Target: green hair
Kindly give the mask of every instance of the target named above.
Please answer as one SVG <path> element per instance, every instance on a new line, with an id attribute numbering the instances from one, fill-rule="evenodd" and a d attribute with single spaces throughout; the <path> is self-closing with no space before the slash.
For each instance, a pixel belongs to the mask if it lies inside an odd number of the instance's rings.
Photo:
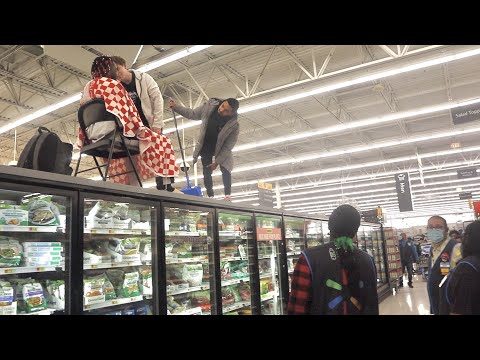
<path id="1" fill-rule="evenodd" d="M 353 239 L 349 237 L 345 236 L 340 236 L 342 237 L 337 237 L 334 241 L 334 243 L 337 249 L 340 248 L 341 248 L 346 251 L 352 251 L 354 250 Z"/>

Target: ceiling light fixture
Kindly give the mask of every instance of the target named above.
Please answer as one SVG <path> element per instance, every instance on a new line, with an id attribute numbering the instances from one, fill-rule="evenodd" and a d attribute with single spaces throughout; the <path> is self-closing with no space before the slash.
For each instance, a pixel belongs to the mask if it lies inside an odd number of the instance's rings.
<path id="1" fill-rule="evenodd" d="M 4 133 L 16 127 L 23 125 L 49 113 L 79 101 L 81 97 L 81 92 L 71 96 L 54 104 L 45 107 L 22 117 L 0 128 L 0 134 Z M 141 66 L 137 70 L 144 72 L 149 71 L 187 56 L 210 47 L 211 45 L 195 45 L 197 46 L 188 47 L 178 52 L 166 57 Z"/>
<path id="2" fill-rule="evenodd" d="M 293 95 L 283 97 L 251 105 L 243 106 L 240 107 L 238 113 L 241 114 L 277 105 L 311 96 L 336 90 L 363 83 L 388 77 L 445 63 L 478 55 L 480 54 L 480 48 L 466 51 L 451 55 L 442 56 L 436 59 L 421 61 L 415 64 L 404 66 L 389 70 L 377 72 L 379 73 L 359 77 L 355 79 L 340 82 L 326 86 L 322 86 L 312 90 L 298 93 Z M 202 122 L 197 122 L 196 124 L 192 123 L 187 124 L 178 127 L 179 130 L 193 127 L 198 125 Z M 170 133 L 175 131 L 175 128 L 169 128 L 164 131 L 164 133 Z"/>

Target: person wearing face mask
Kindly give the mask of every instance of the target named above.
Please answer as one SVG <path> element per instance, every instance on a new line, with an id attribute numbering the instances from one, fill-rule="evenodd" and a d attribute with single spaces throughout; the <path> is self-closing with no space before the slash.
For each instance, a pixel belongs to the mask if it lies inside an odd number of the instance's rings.
<path id="1" fill-rule="evenodd" d="M 456 265 L 461 258 L 461 250 L 460 245 L 453 239 L 448 239 L 448 229 L 446 220 L 443 217 L 435 215 L 428 220 L 427 231 L 427 240 L 431 241 L 432 245 L 432 252 L 431 261 L 429 265 L 429 272 L 427 287 L 430 303 L 430 314 L 439 315 L 439 303 L 440 293 L 439 286 L 444 278 Z"/>

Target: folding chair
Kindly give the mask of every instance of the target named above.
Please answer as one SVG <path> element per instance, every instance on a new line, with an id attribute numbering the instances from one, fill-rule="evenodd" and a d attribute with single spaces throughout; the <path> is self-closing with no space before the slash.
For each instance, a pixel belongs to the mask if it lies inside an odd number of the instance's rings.
<path id="1" fill-rule="evenodd" d="M 126 138 L 123 134 L 123 127 L 121 122 L 116 116 L 111 113 L 107 112 L 103 99 L 97 98 L 82 105 L 78 111 L 78 117 L 79 123 L 84 135 L 84 139 L 74 175 L 97 168 L 104 182 L 108 178 L 129 173 L 134 173 L 141 187 L 143 186 L 132 159 L 132 155 L 136 155 L 140 153 L 139 146 L 139 140 L 135 138 Z M 105 137 L 93 143 L 88 137 L 86 129 L 91 125 L 102 122 L 113 122 L 112 126 L 113 130 L 112 134 Z M 110 176 L 108 174 L 111 160 L 128 157 L 133 170 Z M 78 171 L 81 160 L 83 154 L 92 156 L 95 162 L 96 166 L 80 171 Z M 108 158 L 107 163 L 100 166 L 96 157 Z M 104 175 L 102 172 L 101 167 L 106 167 Z"/>

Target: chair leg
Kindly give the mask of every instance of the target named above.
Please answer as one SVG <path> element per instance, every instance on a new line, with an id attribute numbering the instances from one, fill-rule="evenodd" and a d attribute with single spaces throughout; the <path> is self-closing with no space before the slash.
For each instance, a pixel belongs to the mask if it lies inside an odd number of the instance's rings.
<path id="1" fill-rule="evenodd" d="M 141 181 L 138 173 L 132 158 L 129 150 L 126 144 L 122 133 L 121 135 L 121 139 L 124 146 L 126 150 L 133 170 L 140 187 L 143 187 L 142 181 Z"/>
<path id="2" fill-rule="evenodd" d="M 115 143 L 116 130 L 115 129 L 113 136 L 108 158 L 106 167 L 105 176 L 103 177 L 103 181 L 106 181 L 108 175 L 110 164 L 113 154 Z"/>
<path id="3" fill-rule="evenodd" d="M 74 177 L 76 177 L 78 172 L 81 159 L 82 155 L 81 157 L 82 154 L 80 150 L 80 152 L 79 157 L 77 161 L 76 168 L 75 172 Z"/>
<path id="4" fill-rule="evenodd" d="M 97 167 L 98 171 L 99 171 L 100 175 L 102 178 L 103 179 L 104 177 L 99 164 L 95 156 L 93 156 L 93 158 Z"/>

